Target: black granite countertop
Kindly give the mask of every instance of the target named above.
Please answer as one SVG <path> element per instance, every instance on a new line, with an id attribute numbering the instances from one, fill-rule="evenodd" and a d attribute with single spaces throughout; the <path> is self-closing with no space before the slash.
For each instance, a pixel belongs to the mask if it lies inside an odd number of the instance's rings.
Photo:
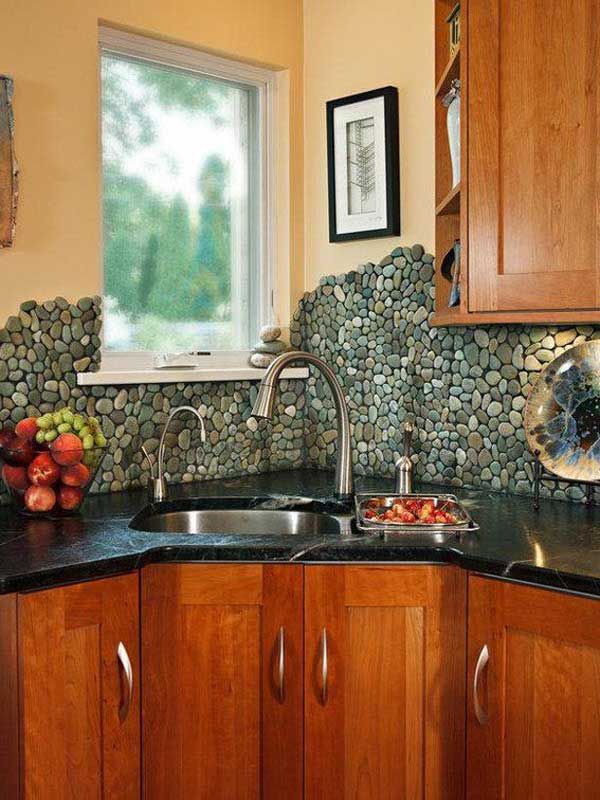
<path id="1" fill-rule="evenodd" d="M 130 571 L 149 563 L 170 561 L 371 562 L 401 562 L 454 563 L 470 570 L 557 589 L 600 596 L 600 509 L 571 503 L 546 500 L 538 512 L 533 511 L 531 499 L 494 493 L 447 489 L 460 496 L 481 530 L 451 538 L 442 545 L 431 544 L 426 537 L 395 535 L 386 539 L 361 535 L 349 530 L 348 535 L 305 538 L 298 536 L 219 536 L 146 533 L 129 529 L 129 522 L 147 503 L 144 490 L 89 497 L 82 516 L 53 520 L 25 518 L 7 506 L 0 509 L 0 593 L 31 590 Z M 330 473 L 310 470 L 298 470 L 170 487 L 172 498 L 198 497 L 288 495 L 327 499 L 331 494 L 333 482 Z M 357 481 L 359 490 L 391 491 L 389 479 L 364 479 Z M 444 488 L 422 486 L 418 490 L 441 492 Z"/>

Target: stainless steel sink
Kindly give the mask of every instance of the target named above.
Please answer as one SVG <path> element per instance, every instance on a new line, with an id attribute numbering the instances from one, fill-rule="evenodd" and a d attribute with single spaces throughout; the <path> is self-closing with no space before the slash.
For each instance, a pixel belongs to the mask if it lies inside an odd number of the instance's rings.
<path id="1" fill-rule="evenodd" d="M 129 525 L 133 529 L 148 532 L 164 533 L 224 535 L 293 535 L 306 537 L 328 535 L 339 535 L 342 530 L 340 520 L 327 514 L 301 510 L 274 510 L 250 508 L 240 509 L 231 508 L 223 509 L 206 508 L 196 509 L 162 509 L 151 506 L 138 514 Z"/>

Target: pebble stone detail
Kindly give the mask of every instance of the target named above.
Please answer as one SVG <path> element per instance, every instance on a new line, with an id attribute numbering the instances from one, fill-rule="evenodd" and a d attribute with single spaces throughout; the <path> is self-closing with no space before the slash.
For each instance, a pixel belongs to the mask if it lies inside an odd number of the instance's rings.
<path id="1" fill-rule="evenodd" d="M 430 321 L 434 306 L 434 258 L 420 245 L 397 248 L 378 264 L 366 263 L 345 274 L 323 277 L 315 290 L 305 294 L 294 314 L 290 329 L 292 346 L 314 352 L 334 368 L 347 396 L 353 433 L 354 473 L 362 475 L 392 475 L 401 444 L 402 421 L 412 419 L 416 425 L 416 475 L 422 480 L 468 487 L 481 487 L 521 494 L 532 494 L 533 460 L 526 443 L 523 416 L 527 395 L 542 367 L 569 347 L 586 340 L 600 338 L 600 330 L 588 325 L 566 328 L 497 325 L 483 328 L 431 328 Z M 324 382 L 313 372 L 307 383 L 307 466 L 333 467 L 337 451 L 333 403 Z M 556 488 L 543 487 L 542 494 L 560 499 L 582 500 L 583 492 L 579 487 L 562 484 Z"/>
<path id="2" fill-rule="evenodd" d="M 250 381 L 128 385 L 124 386 L 77 386 L 77 371 L 98 371 L 100 362 L 101 299 L 84 297 L 74 304 L 59 297 L 40 304 L 32 300 L 22 304 L 18 315 L 10 317 L 0 333 L 0 427 L 9 420 L 14 424 L 27 416 L 42 414 L 67 404 L 79 411 L 99 417 L 108 442 L 106 453 L 92 489 L 96 492 L 116 491 L 145 485 L 148 471 L 140 449 L 143 442 L 152 454 L 158 449 L 159 436 L 172 408 L 182 404 L 192 404 L 205 417 L 208 441 L 202 446 L 199 428 L 184 417 L 176 418 L 167 437 L 167 478 L 171 482 L 233 477 L 266 471 L 301 467 L 304 462 L 304 382 L 296 380 L 280 381 L 273 422 L 258 421 L 250 416 L 259 385 Z M 0 489 L 0 502 L 6 502 L 8 498 L 3 485 Z"/>
<path id="3" fill-rule="evenodd" d="M 368 263 L 341 275 L 324 277 L 317 288 L 303 296 L 290 323 L 291 346 L 318 354 L 334 368 L 347 396 L 353 432 L 354 469 L 357 475 L 392 475 L 401 442 L 400 427 L 407 417 L 416 423 L 416 476 L 433 482 L 527 494 L 532 492 L 532 463 L 523 428 L 523 411 L 528 393 L 542 367 L 570 346 L 586 340 L 600 338 L 600 330 L 593 327 L 492 326 L 484 328 L 432 328 L 434 258 L 420 246 L 396 248 L 378 264 Z M 68 403 L 78 411 L 99 416 L 108 439 L 107 451 L 92 492 L 118 491 L 146 484 L 147 472 L 140 449 L 143 442 L 151 453 L 158 449 L 158 438 L 171 409 L 183 403 L 193 404 L 207 420 L 207 444 L 201 445 L 199 430 L 186 419 L 176 419 L 168 438 L 167 474 L 170 482 L 187 482 L 307 466 L 333 468 L 337 452 L 335 412 L 327 385 L 314 370 L 308 380 L 281 381 L 273 423 L 250 417 L 259 384 L 250 381 L 77 387 L 76 372 L 100 369 L 101 298 L 82 297 L 76 304 L 59 297 L 42 303 L 27 300 L 0 331 L 0 426 Z M 582 500 L 580 487 L 561 485 L 555 489 L 544 487 L 541 494 L 559 499 Z M 8 499 L 2 487 L 0 501 Z"/>

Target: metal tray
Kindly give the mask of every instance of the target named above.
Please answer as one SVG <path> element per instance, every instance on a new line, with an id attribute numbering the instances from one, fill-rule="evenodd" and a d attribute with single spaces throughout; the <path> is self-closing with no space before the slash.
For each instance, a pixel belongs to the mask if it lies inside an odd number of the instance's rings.
<path id="1" fill-rule="evenodd" d="M 357 526 L 361 531 L 375 533 L 411 533 L 415 534 L 464 532 L 478 530 L 479 526 L 475 523 L 468 512 L 454 495 L 448 494 L 410 494 L 402 495 L 366 494 L 357 494 L 355 499 Z M 425 523 L 421 522 L 407 523 L 374 520 L 365 518 L 364 513 L 374 500 L 380 501 L 380 507 L 389 508 L 396 502 L 410 499 L 427 500 L 433 501 L 436 507 L 452 512 L 458 520 L 453 523 Z"/>

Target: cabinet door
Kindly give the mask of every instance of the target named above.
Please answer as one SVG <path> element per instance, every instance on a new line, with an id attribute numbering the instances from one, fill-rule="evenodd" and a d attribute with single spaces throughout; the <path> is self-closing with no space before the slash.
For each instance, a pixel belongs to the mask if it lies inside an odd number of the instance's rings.
<path id="1" fill-rule="evenodd" d="M 257 798 L 299 800 L 302 795 L 302 568 L 295 566 L 170 564 L 147 567 L 142 574 L 142 646 L 144 669 L 143 714 L 144 762 L 144 793 L 147 800 L 253 800 Z"/>
<path id="2" fill-rule="evenodd" d="M 469 799 L 554 800 L 600 798 L 600 602 L 474 576 L 469 580 L 469 627 L 467 772 Z"/>
<path id="3" fill-rule="evenodd" d="M 85 799 L 132 800 L 140 797 L 139 618 L 139 582 L 137 573 L 123 576 L 22 595 L 18 598 L 18 636 L 21 685 L 22 775 L 23 797 L 27 800 Z"/>
<path id="4" fill-rule="evenodd" d="M 17 595 L 0 595 L 0 782 L 2 800 L 19 800 L 20 792 L 20 756 L 18 690 L 18 662 Z"/>
<path id="5" fill-rule="evenodd" d="M 464 698 L 466 577 L 453 567 L 310 566 L 305 569 L 306 612 L 305 723 L 305 779 L 308 799 L 338 800 L 395 800 L 399 798 L 452 800 L 464 797 Z"/>
<path id="6" fill-rule="evenodd" d="M 600 6 L 597 0 L 468 0 L 462 6 L 468 25 L 468 274 L 469 311 L 552 310 L 596 309 L 600 306 L 600 227 L 597 222 L 600 197 L 600 152 L 599 145 L 600 109 L 598 79 L 600 72 Z"/>

